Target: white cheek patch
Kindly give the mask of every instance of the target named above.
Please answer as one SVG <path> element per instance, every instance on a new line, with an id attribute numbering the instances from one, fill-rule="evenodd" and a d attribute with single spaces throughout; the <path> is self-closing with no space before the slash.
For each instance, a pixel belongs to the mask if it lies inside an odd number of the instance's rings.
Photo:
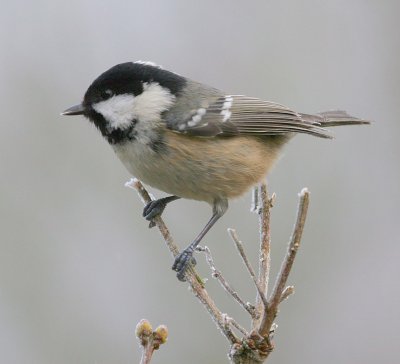
<path id="1" fill-rule="evenodd" d="M 129 128 L 132 122 L 135 118 L 134 111 L 134 103 L 135 97 L 129 94 L 115 95 L 108 99 L 97 103 L 93 105 L 93 109 L 100 114 L 109 122 L 109 126 L 113 129 L 121 129 L 123 130 Z"/>
<path id="2" fill-rule="evenodd" d="M 137 96 L 130 94 L 124 94 L 113 96 L 106 100 L 97 103 L 93 105 L 93 109 L 104 117 L 109 123 L 108 127 L 112 129 L 128 129 L 135 120 L 139 123 L 154 122 L 160 121 L 162 112 L 168 109 L 173 103 L 176 97 L 157 83 L 143 83 L 143 92 Z"/>

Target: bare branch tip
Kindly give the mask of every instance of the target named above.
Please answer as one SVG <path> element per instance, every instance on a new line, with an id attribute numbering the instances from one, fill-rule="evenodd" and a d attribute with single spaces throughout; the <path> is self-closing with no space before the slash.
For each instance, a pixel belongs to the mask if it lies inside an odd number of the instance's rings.
<path id="1" fill-rule="evenodd" d="M 132 178 L 123 185 L 128 188 L 136 189 L 137 184 L 139 181 L 139 180 L 135 178 Z"/>
<path id="2" fill-rule="evenodd" d="M 295 293 L 295 291 L 294 286 L 287 286 L 282 293 L 280 301 L 281 302 L 285 301 L 290 296 Z"/>
<path id="3" fill-rule="evenodd" d="M 227 231 L 230 236 L 235 243 L 241 245 L 242 245 L 240 240 L 236 231 L 236 229 L 230 228 L 228 228 Z"/>
<path id="4" fill-rule="evenodd" d="M 273 192 L 269 200 L 270 208 L 274 207 L 274 206 L 276 199 L 276 194 L 277 193 Z"/>
<path id="5" fill-rule="evenodd" d="M 307 187 L 304 187 L 298 195 L 301 198 L 307 195 L 308 197 L 310 194 L 310 193 Z"/>

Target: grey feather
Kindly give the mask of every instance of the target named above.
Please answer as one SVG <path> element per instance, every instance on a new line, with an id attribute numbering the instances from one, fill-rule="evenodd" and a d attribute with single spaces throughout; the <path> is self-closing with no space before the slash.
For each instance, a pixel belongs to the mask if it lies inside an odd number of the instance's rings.
<path id="1" fill-rule="evenodd" d="M 259 136 L 278 135 L 289 133 L 303 133 L 325 138 L 333 138 L 324 127 L 353 124 L 364 124 L 369 122 L 351 116 L 343 111 L 330 111 L 314 115 L 298 113 L 280 104 L 255 98 L 239 95 L 226 95 L 214 88 L 190 81 L 185 89 L 177 99 L 176 104 L 164 116 L 168 128 L 183 133 L 195 136 L 210 137 L 221 135 L 255 135 Z"/>
<path id="2" fill-rule="evenodd" d="M 370 124 L 371 122 L 367 120 L 357 118 L 350 115 L 345 111 L 341 110 L 334 110 L 328 111 L 312 115 L 313 114 L 300 114 L 303 120 L 319 122 L 323 127 L 329 127 L 347 125 L 355 125 Z"/>

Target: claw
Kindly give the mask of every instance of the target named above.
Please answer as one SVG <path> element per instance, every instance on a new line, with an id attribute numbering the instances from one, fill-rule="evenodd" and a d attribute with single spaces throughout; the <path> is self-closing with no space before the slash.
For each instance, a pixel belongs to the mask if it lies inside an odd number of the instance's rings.
<path id="1" fill-rule="evenodd" d="M 161 215 L 164 210 L 166 206 L 166 203 L 161 199 L 157 200 L 155 200 L 150 202 L 145 206 L 143 211 L 143 215 L 146 219 L 146 220 L 150 221 L 155 217 Z"/>
<path id="2" fill-rule="evenodd" d="M 196 261 L 194 257 L 193 256 L 193 249 L 189 247 L 176 256 L 172 269 L 177 272 L 177 276 L 178 280 L 182 281 L 186 281 L 185 276 L 186 271 L 190 265 L 191 264 L 195 265 Z"/>

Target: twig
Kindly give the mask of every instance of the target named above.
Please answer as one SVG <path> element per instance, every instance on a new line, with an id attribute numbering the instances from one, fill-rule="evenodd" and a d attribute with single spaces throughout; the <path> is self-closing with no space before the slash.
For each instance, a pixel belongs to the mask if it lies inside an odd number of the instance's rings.
<path id="1" fill-rule="evenodd" d="M 250 211 L 253 212 L 258 213 L 259 207 L 259 188 L 260 187 L 256 186 L 252 189 L 252 195 Z"/>
<path id="2" fill-rule="evenodd" d="M 240 340 L 233 332 L 229 326 L 225 325 L 222 312 L 218 308 L 205 289 L 203 283 L 197 274 L 193 267 L 192 267 L 186 271 L 186 278 L 194 295 L 199 299 L 209 313 L 213 320 L 221 331 L 231 344 L 240 342 Z M 163 220 L 160 216 L 154 218 L 155 224 L 163 237 L 169 250 L 170 250 L 174 257 L 179 254 L 179 250 Z M 126 187 L 136 189 L 143 203 L 146 204 L 151 201 L 149 194 L 140 181 L 134 178 L 125 184 Z"/>
<path id="3" fill-rule="evenodd" d="M 168 334 L 168 328 L 164 325 L 160 325 L 153 331 L 150 323 L 147 319 L 143 319 L 136 325 L 136 335 L 142 347 L 142 355 L 141 359 L 140 364 L 149 364 L 152 358 L 154 351 L 159 349 L 160 345 L 164 344 L 167 340 Z"/>
<path id="4" fill-rule="evenodd" d="M 244 336 L 248 336 L 249 334 L 248 332 L 231 317 L 225 314 L 223 314 L 224 319 L 226 322 L 226 323 L 231 325 L 240 331 Z"/>
<path id="5" fill-rule="evenodd" d="M 171 252 L 174 257 L 179 254 L 179 250 L 176 244 L 175 244 L 169 231 L 163 220 L 160 216 L 155 216 L 153 220 L 158 228 L 168 248 Z M 136 189 L 144 205 L 152 201 L 152 199 L 149 194 L 140 181 L 133 177 L 131 180 L 125 183 L 125 186 L 129 188 Z"/>
<path id="6" fill-rule="evenodd" d="M 231 228 L 228 228 L 227 230 L 230 236 L 235 244 L 244 263 L 256 287 L 259 296 L 264 304 L 264 307 L 267 307 L 268 302 L 266 297 L 260 286 L 255 274 L 254 270 L 251 265 L 244 250 L 243 244 L 240 240 L 235 230 Z M 257 316 L 261 317 L 260 312 L 260 310 L 257 310 Z M 257 317 L 253 317 L 256 319 L 257 319 Z"/>
<path id="7" fill-rule="evenodd" d="M 294 291 L 294 286 L 287 286 L 282 293 L 280 300 L 280 303 L 287 299 L 289 296 L 293 294 L 295 290 Z"/>
<path id="8" fill-rule="evenodd" d="M 299 246 L 306 218 L 309 201 L 309 192 L 305 187 L 299 194 L 300 198 L 295 226 L 291 237 L 287 252 L 282 265 L 270 298 L 267 311 L 264 315 L 261 324 L 259 332 L 263 337 L 267 337 L 269 333 L 278 311 L 278 306 L 282 299 L 282 295 L 290 272 Z"/>
<path id="9" fill-rule="evenodd" d="M 243 301 L 238 294 L 230 285 L 219 270 L 216 267 L 213 260 L 210 249 L 206 246 L 202 247 L 198 247 L 197 250 L 205 253 L 206 260 L 211 270 L 213 277 L 218 280 L 222 287 L 250 314 L 252 318 L 255 318 L 255 313 L 254 308 L 250 304 Z"/>
<path id="10" fill-rule="evenodd" d="M 272 203 L 274 196 L 270 200 L 266 184 L 262 183 L 259 187 L 259 201 L 260 205 L 258 209 L 259 218 L 260 234 L 259 268 L 258 281 L 258 285 L 260 289 L 256 298 L 256 310 L 260 313 L 260 317 L 262 317 L 262 312 L 267 309 L 268 305 L 265 302 L 264 298 L 268 296 L 268 287 L 270 271 L 270 248 L 271 244 L 270 221 L 270 210 L 272 207 Z M 260 320 L 258 320 L 253 322 L 253 328 L 260 326 Z"/>

